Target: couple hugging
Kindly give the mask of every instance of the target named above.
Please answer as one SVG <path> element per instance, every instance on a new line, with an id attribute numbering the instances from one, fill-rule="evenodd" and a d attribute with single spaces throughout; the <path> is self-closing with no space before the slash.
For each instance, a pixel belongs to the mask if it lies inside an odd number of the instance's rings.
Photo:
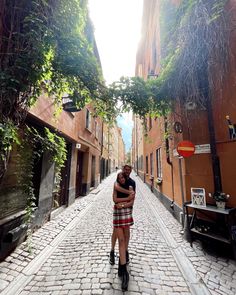
<path id="1" fill-rule="evenodd" d="M 122 282 L 122 290 L 125 291 L 128 289 L 129 275 L 126 266 L 129 262 L 129 256 L 128 247 L 130 236 L 130 226 L 134 224 L 132 214 L 135 195 L 136 184 L 134 180 L 130 178 L 130 174 L 133 168 L 129 165 L 124 165 L 122 172 L 118 173 L 116 181 L 114 185 L 113 194 L 114 207 L 113 212 L 113 225 L 112 244 L 112 248 L 110 254 L 110 264 L 114 265 L 115 261 L 114 249 L 115 247 L 116 239 L 118 239 L 119 247 L 119 261 L 118 274 L 121 278 Z"/>

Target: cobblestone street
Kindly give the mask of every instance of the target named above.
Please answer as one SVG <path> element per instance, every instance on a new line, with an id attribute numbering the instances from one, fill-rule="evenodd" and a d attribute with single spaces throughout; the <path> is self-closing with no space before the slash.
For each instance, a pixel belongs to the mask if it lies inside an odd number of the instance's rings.
<path id="1" fill-rule="evenodd" d="M 0 264 L 0 293 L 4 295 L 69 294 L 112 294 L 117 295 L 122 293 L 120 286 L 120 280 L 117 274 L 117 256 L 115 267 L 109 264 L 108 257 L 110 249 L 112 228 L 112 189 L 116 174 L 112 174 L 100 184 L 98 188 L 85 197 L 80 198 L 72 205 L 32 235 L 32 254 L 28 253 L 26 243 L 21 244 L 5 261 Z M 130 251 L 130 264 L 128 268 L 130 275 L 129 291 L 125 293 L 132 295 L 139 294 L 182 295 L 193 294 L 232 295 L 236 294 L 236 266 L 235 261 L 206 253 L 198 243 L 194 242 L 193 249 L 180 233 L 182 227 L 165 208 L 145 184 L 132 173 L 137 185 L 137 191 L 134 209 L 134 217 L 135 223 L 131 230 Z"/>

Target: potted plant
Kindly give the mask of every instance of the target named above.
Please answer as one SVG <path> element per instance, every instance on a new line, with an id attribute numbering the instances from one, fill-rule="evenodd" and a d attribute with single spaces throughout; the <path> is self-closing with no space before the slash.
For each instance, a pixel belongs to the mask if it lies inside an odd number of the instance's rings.
<path id="1" fill-rule="evenodd" d="M 212 194 L 210 193 L 209 192 L 209 197 L 211 197 L 215 200 L 217 208 L 224 209 L 225 209 L 225 205 L 227 201 L 230 196 L 230 195 L 223 192 L 216 192 Z"/>

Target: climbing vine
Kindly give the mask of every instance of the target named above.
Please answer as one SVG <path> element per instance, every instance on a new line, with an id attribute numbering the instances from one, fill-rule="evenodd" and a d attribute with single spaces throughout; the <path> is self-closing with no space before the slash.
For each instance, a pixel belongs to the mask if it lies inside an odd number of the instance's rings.
<path id="1" fill-rule="evenodd" d="M 53 191 L 59 194 L 60 188 L 61 174 L 61 170 L 64 166 L 67 156 L 66 143 L 64 139 L 56 134 L 51 132 L 48 128 L 44 128 L 44 132 L 39 132 L 36 128 L 30 127 L 26 125 L 23 130 L 19 136 L 17 150 L 17 174 L 18 183 L 21 193 L 25 196 L 26 200 L 26 208 L 25 221 L 24 221 L 28 228 L 27 232 L 29 252 L 31 247 L 32 224 L 35 210 L 37 206 L 35 194 L 33 181 L 34 173 L 34 166 L 38 160 L 39 161 L 45 151 L 52 153 L 51 154 L 51 160 L 55 165 L 54 167 L 55 171 L 55 179 L 57 179 L 56 186 Z"/>
<path id="2" fill-rule="evenodd" d="M 209 96 L 212 89 L 217 89 L 221 87 L 223 79 L 228 69 L 230 52 L 229 39 L 230 16 L 225 8 L 226 0 L 182 0 L 179 5 L 174 5 L 172 0 L 161 0 L 160 22 L 162 57 L 161 71 L 157 79 L 145 81 L 138 77 L 132 78 L 121 78 L 119 82 L 113 83 L 114 96 L 119 96 L 127 109 L 132 108 L 135 113 L 143 117 L 148 113 L 155 115 L 166 115 L 171 108 L 177 98 L 184 102 L 195 101 L 199 104 L 204 106 L 206 102 L 206 96 Z M 217 71 L 217 75 L 213 74 Z"/>
<path id="3" fill-rule="evenodd" d="M 24 122 L 28 110 L 38 98 L 42 92 L 46 92 L 53 98 L 56 105 L 61 107 L 63 94 L 69 95 L 78 108 L 82 108 L 86 103 L 93 99 L 100 99 L 105 103 L 102 99 L 106 88 L 102 78 L 98 55 L 93 33 L 93 28 L 89 18 L 86 0 L 35 0 L 31 1 L 19 0 L 2 0 L 0 4 L 0 116 L 1 129 L 5 129 L 9 121 L 17 128 Z M 1 176 L 6 171 L 7 155 L 3 153 L 0 162 Z M 0 151 L 4 149 L 0 141 Z M 9 150 L 11 145 L 9 141 Z"/>
<path id="4" fill-rule="evenodd" d="M 6 122 L 0 123 L 0 143 L 1 141 L 0 150 L 0 180 L 1 180 L 4 174 L 3 172 L 7 169 L 6 168 L 10 153 L 12 149 L 14 143 L 19 144 L 19 141 L 17 133 L 17 129 L 16 127 L 11 120 L 7 120 Z"/>
<path id="5" fill-rule="evenodd" d="M 224 8 L 226 0 L 212 0 L 208 1 L 196 0 L 189 1 L 183 0 L 180 5 L 176 10 L 175 17 L 172 21 L 173 28 L 170 33 L 172 37 L 168 43 L 166 36 L 162 44 L 167 49 L 163 51 L 165 57 L 163 69 L 158 80 L 160 86 L 158 96 L 167 97 L 171 99 L 178 97 L 188 101 L 195 100 L 204 105 L 206 92 L 216 85 L 220 85 L 227 70 L 230 46 L 229 45 L 229 16 Z M 217 66 L 217 77 L 213 76 L 213 71 Z"/>

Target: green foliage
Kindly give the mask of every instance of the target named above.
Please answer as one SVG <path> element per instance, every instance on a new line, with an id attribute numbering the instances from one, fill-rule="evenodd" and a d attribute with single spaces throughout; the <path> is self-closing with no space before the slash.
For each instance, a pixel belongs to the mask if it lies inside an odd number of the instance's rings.
<path id="1" fill-rule="evenodd" d="M 136 114 L 143 118 L 149 113 L 153 117 L 159 116 L 168 113 L 169 109 L 169 104 L 166 100 L 160 99 L 158 95 L 160 91 L 161 86 L 161 82 L 156 83 L 156 80 L 150 80 L 146 81 L 139 77 L 133 77 L 129 78 L 127 77 L 123 77 L 118 81 L 113 83 L 110 87 L 111 95 L 115 98 L 119 100 L 120 107 L 120 111 L 128 111 L 132 110 Z"/>
<path id="2" fill-rule="evenodd" d="M 24 118 L 23 110 L 31 106 L 38 97 L 43 89 L 47 89 L 50 95 L 54 97 L 57 103 L 65 93 L 69 94 L 78 105 L 82 106 L 91 99 L 100 98 L 104 89 L 93 33 L 93 29 L 88 16 L 87 5 L 87 1 L 81 0 L 73 0 L 69 1 L 63 0 L 36 0 L 32 1 L 18 0 L 11 0 L 2 3 L 2 17 L 0 21 L 2 24 L 0 34 L 0 49 L 1 53 L 0 64 L 0 123 L 10 118 L 16 123 L 21 122 Z"/>
<path id="3" fill-rule="evenodd" d="M 31 1 L 21 0 L 8 0 L 1 2 L 0 7 L 1 12 L 0 21 L 0 119 L 1 128 L 0 134 L 9 120 L 17 127 L 23 123 L 29 107 L 33 105 L 43 91 L 48 93 L 54 100 L 57 114 L 62 108 L 62 96 L 69 95 L 79 109 L 92 100 L 99 101 L 100 109 L 106 109 L 108 120 L 113 117 L 116 110 L 110 99 L 102 78 L 100 65 L 91 22 L 89 18 L 86 0 L 35 0 Z M 11 150 L 11 138 L 4 136 L 5 140 L 0 142 L 0 150 Z M 0 166 L 0 176 L 4 173 L 5 164 Z M 1 151 L 1 158 L 5 156 Z"/>
<path id="4" fill-rule="evenodd" d="M 18 181 L 19 186 L 22 194 L 24 194 L 27 199 L 27 203 L 25 219 L 25 223 L 27 224 L 28 228 L 27 234 L 28 238 L 28 245 L 29 251 L 31 251 L 31 247 L 32 223 L 33 219 L 35 210 L 37 205 L 35 202 L 36 201 L 33 183 L 33 178 L 34 174 L 33 169 L 35 164 L 42 156 L 45 151 L 49 151 L 51 155 L 52 162 L 55 163 L 55 176 L 58 180 L 56 190 L 58 194 L 60 189 L 61 170 L 66 160 L 67 154 L 66 145 L 65 140 L 61 137 L 52 132 L 47 128 L 44 129 L 44 133 L 39 133 L 35 128 L 31 127 L 25 126 L 24 131 L 21 136 L 20 143 L 18 146 L 17 165 L 17 169 L 16 173 Z"/>
<path id="5" fill-rule="evenodd" d="M 51 132 L 48 128 L 45 128 L 45 138 L 43 142 L 43 148 L 46 150 L 50 151 L 52 155 L 52 160 L 55 164 L 55 177 L 57 180 L 57 186 L 54 190 L 58 193 L 60 189 L 61 174 L 61 170 L 64 166 L 67 156 L 66 144 L 65 139 Z"/>
<path id="6" fill-rule="evenodd" d="M 116 82 L 113 83 L 110 88 L 111 89 L 111 93 L 114 98 L 119 98 L 119 99 L 121 103 L 121 109 L 124 111 L 129 111 L 132 109 L 134 113 L 138 114 L 142 117 L 144 117 L 147 113 L 149 110 L 152 103 L 150 97 L 149 88 L 148 90 L 147 85 L 143 79 L 139 77 L 130 77 L 132 78 L 125 77 L 121 77 L 120 81 Z"/>
<path id="7" fill-rule="evenodd" d="M 0 123 L 0 143 L 1 141 L 0 148 L 0 180 L 2 179 L 4 174 L 6 170 L 7 165 L 10 153 L 14 144 L 19 144 L 19 141 L 16 127 L 11 120 L 7 120 L 6 122 Z"/>
<path id="8" fill-rule="evenodd" d="M 12 147 L 14 143 L 20 144 L 19 143 L 19 141 L 17 133 L 17 129 L 13 123 L 13 122 L 9 120 L 1 124 L 0 122 L 0 138 L 1 144 L 0 149 L 0 154 L 1 160 L 4 160 L 4 155 L 8 152 L 12 150 Z"/>
<path id="9" fill-rule="evenodd" d="M 32 230 L 31 226 L 34 215 L 34 212 L 36 208 L 36 200 L 34 192 L 33 183 L 33 168 L 37 155 L 32 148 L 32 142 L 27 138 L 21 138 L 19 146 L 18 144 L 17 163 L 17 168 L 16 172 L 18 184 L 20 189 L 20 193 L 24 195 L 26 199 L 26 207 L 25 209 L 26 213 L 24 218 L 24 222 L 27 226 L 27 239 L 28 249 L 30 253 L 32 251 L 31 246 L 31 242 Z"/>
<path id="10" fill-rule="evenodd" d="M 140 78 L 123 78 L 112 85 L 114 96 L 119 97 L 121 100 L 125 109 L 132 108 L 134 112 L 142 117 L 149 113 L 154 116 L 161 115 L 167 115 L 177 98 L 183 101 L 197 101 L 201 106 L 205 104 L 206 98 L 215 86 L 220 87 L 222 81 L 227 70 L 230 47 L 229 44 L 229 16 L 226 14 L 225 7 L 226 0 L 182 0 L 180 6 L 174 5 L 172 0 L 161 0 L 160 23 L 162 56 L 161 71 L 157 79 L 144 81 Z M 217 77 L 214 76 L 215 70 L 217 66 Z"/>
<path id="11" fill-rule="evenodd" d="M 55 163 L 55 177 L 58 181 L 58 186 L 56 189 L 57 192 L 59 192 L 60 186 L 59 188 L 61 177 L 61 170 L 64 166 L 67 156 L 66 143 L 64 139 L 56 134 L 56 133 L 51 132 L 48 128 L 44 127 L 44 134 L 40 134 L 35 128 L 31 127 L 31 128 L 27 126 L 26 128 L 27 142 L 31 142 L 31 147 L 33 147 L 33 160 L 38 159 L 42 156 L 43 152 L 48 151 L 50 152 L 52 157 L 51 158 L 52 163 Z M 33 165 L 32 168 L 33 170 Z"/>
<path id="12" fill-rule="evenodd" d="M 163 0 L 161 14 L 163 18 L 161 25 L 161 32 L 165 37 L 162 41 L 162 45 L 164 56 L 164 60 L 161 73 L 156 83 L 160 85 L 158 96 L 164 99 L 175 99 L 176 97 L 186 100 L 196 100 L 204 104 L 204 98 L 209 89 L 214 87 L 212 74 L 216 65 L 217 65 L 219 72 L 217 84 L 220 84 L 227 69 L 228 58 L 229 54 L 229 35 L 228 37 L 229 18 L 224 8 L 226 0 L 211 0 L 207 1 L 197 0 L 183 0 L 178 8 L 169 2 L 168 4 Z M 171 11 L 172 19 L 169 18 Z M 171 27 L 170 31 L 165 30 Z"/>

